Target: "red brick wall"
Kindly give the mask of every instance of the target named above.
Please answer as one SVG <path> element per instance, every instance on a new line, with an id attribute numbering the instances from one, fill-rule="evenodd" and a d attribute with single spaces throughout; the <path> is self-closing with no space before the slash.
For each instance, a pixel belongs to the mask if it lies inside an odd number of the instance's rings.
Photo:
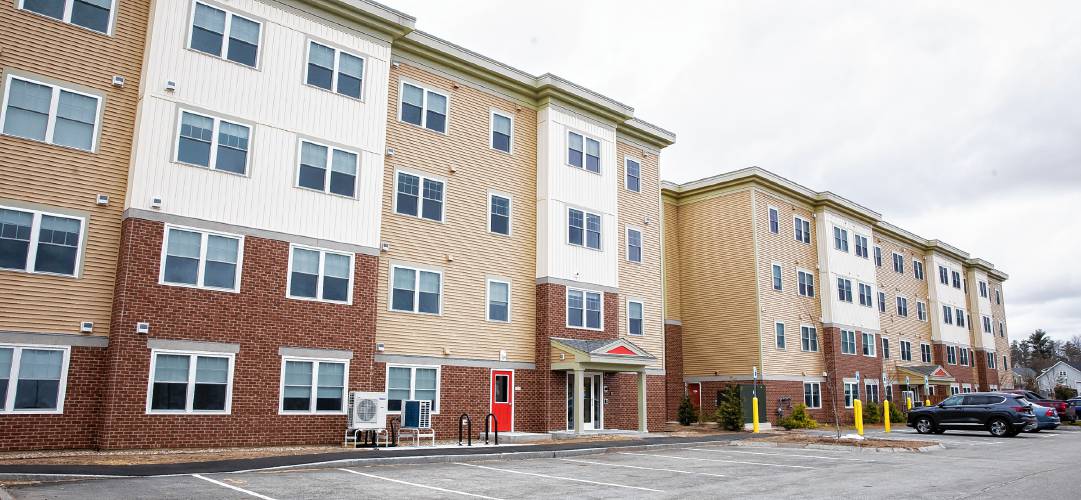
<path id="1" fill-rule="evenodd" d="M 861 379 L 859 386 L 861 400 L 866 398 L 864 380 L 873 378 L 881 381 L 882 374 L 881 343 L 878 335 L 874 335 L 875 357 L 863 355 L 863 332 L 855 329 L 856 354 L 842 354 L 841 349 L 840 327 L 826 327 L 822 329 L 823 336 L 820 346 L 823 350 L 827 374 L 827 381 L 822 382 L 822 401 L 824 412 L 829 422 L 833 422 L 833 401 L 836 400 L 837 414 L 842 423 L 853 422 L 854 414 L 852 408 L 844 408 L 844 378 L 855 378 L 855 372 L 859 371 Z M 879 396 L 884 396 L 880 381 Z"/>
<path id="2" fill-rule="evenodd" d="M 678 420 L 678 408 L 686 391 L 684 382 L 682 340 L 682 329 L 681 325 L 665 323 L 665 360 L 666 382 L 666 418 L 670 421 Z"/>
<path id="3" fill-rule="evenodd" d="M 289 243 L 249 236 L 245 240 L 240 294 L 157 285 L 164 224 L 138 219 L 126 219 L 123 224 L 122 249 L 118 270 L 111 336 L 107 357 L 108 386 L 100 447 L 109 448 L 282 445 L 339 442 L 346 424 L 346 415 L 278 415 L 281 360 L 278 347 L 292 347 L 351 350 L 348 390 L 371 390 L 374 386 L 373 367 L 377 257 L 356 254 L 352 305 L 286 299 Z M 234 370 L 231 415 L 149 415 L 145 413 L 150 357 L 146 336 L 134 334 L 136 321 L 150 322 L 150 338 L 220 342 L 241 344 Z"/>
<path id="4" fill-rule="evenodd" d="M 999 385 L 999 374 L 997 369 L 989 368 L 987 364 L 987 351 L 983 350 L 972 350 L 975 356 L 976 366 L 975 370 L 976 376 L 976 381 L 979 391 L 990 391 L 989 385 Z"/>
<path id="5" fill-rule="evenodd" d="M 0 416 L 0 450 L 61 449 L 83 449 L 96 447 L 101 422 L 100 415 L 104 389 L 102 371 L 106 348 L 72 346 L 70 356 L 67 382 L 62 414 L 13 414 Z M 15 390 L 14 385 L 8 390 Z"/>
<path id="6" fill-rule="evenodd" d="M 971 384 L 975 387 L 977 383 L 977 377 L 976 368 L 970 365 L 950 364 L 947 363 L 946 347 L 945 344 L 935 343 L 933 347 L 934 362 L 940 365 L 955 378 L 958 384 Z M 948 386 L 946 386 L 946 394 L 935 394 L 938 399 L 943 399 L 948 396 Z M 960 354 L 958 351 L 956 359 L 959 364 L 960 361 Z M 970 354 L 976 352 L 970 349 Z"/>

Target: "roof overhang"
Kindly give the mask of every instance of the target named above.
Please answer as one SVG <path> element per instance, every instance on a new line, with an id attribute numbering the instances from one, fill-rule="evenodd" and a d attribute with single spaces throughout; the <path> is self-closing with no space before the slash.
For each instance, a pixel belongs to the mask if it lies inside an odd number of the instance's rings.
<path id="1" fill-rule="evenodd" d="M 906 374 L 917 379 L 915 384 L 921 384 L 924 376 L 928 377 L 928 382 L 933 383 L 955 383 L 956 379 L 940 365 L 906 366 L 900 365 L 896 367 L 900 374 Z"/>
<path id="2" fill-rule="evenodd" d="M 555 370 L 582 370 L 616 372 L 643 372 L 646 366 L 656 363 L 657 359 L 646 351 L 633 343 L 625 339 L 617 339 L 597 341 L 584 341 L 572 339 L 556 338 L 550 338 L 550 347 L 561 354 L 560 359 L 552 359 L 551 368 Z"/>

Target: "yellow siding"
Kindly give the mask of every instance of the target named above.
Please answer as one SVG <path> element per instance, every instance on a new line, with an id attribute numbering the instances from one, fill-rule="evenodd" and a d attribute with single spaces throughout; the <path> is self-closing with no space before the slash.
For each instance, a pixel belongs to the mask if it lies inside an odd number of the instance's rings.
<path id="1" fill-rule="evenodd" d="M 993 333 L 995 338 L 996 360 L 1000 376 L 1000 385 L 1012 387 L 1012 377 L 1010 370 L 1012 359 L 1010 348 L 1010 331 L 1007 324 L 1005 337 L 1001 334 L 999 324 L 1006 322 L 1005 307 L 1006 298 L 1002 282 L 989 277 L 988 281 L 990 298 L 992 306 Z M 995 296 L 995 290 L 999 290 L 1002 296 L 1002 304 L 996 303 Z M 1004 354 L 1010 364 L 1004 364 L 1002 358 Z"/>
<path id="2" fill-rule="evenodd" d="M 382 240 L 390 244 L 390 251 L 380 255 L 377 341 L 386 344 L 386 353 L 443 356 L 445 348 L 452 357 L 498 359 L 500 349 L 507 351 L 508 360 L 534 362 L 536 234 L 536 111 L 529 109 L 516 110 L 515 103 L 402 62 L 400 68 L 391 68 L 388 119 L 388 147 L 395 148 L 395 154 L 386 158 L 383 191 Z M 443 269 L 443 308 L 440 316 L 395 312 L 388 310 L 389 267 L 392 262 Z M 393 213 L 395 171 L 397 167 L 445 179 L 445 224 Z M 449 94 L 448 136 L 398 121 L 399 83 L 403 77 Z M 510 323 L 496 323 L 486 321 L 486 277 L 498 277 L 511 281 Z M 512 195 L 511 237 L 488 233 L 488 190 Z M 494 107 L 514 117 L 513 155 L 489 149 L 490 109 Z"/>
<path id="3" fill-rule="evenodd" d="M 760 299 L 764 373 L 771 375 L 789 375 L 820 374 L 824 369 L 821 340 L 821 294 L 824 288 L 819 286 L 816 268 L 818 264 L 816 227 L 810 208 L 789 198 L 756 187 L 754 227 L 757 234 L 757 243 L 759 274 L 758 292 Z M 800 324 L 813 325 L 820 334 L 819 352 L 802 352 Z M 797 267 L 815 275 L 815 298 L 800 296 L 798 292 Z M 794 239 L 794 216 L 799 216 L 811 224 L 811 244 L 806 244 Z M 772 266 L 775 262 L 781 264 L 783 289 L 779 291 L 772 289 Z M 785 323 L 786 349 L 778 349 L 775 338 L 775 322 Z M 768 211 L 770 207 L 778 209 L 779 232 L 775 234 L 769 231 Z"/>
<path id="4" fill-rule="evenodd" d="M 0 204 L 13 204 L 78 213 L 88 217 L 81 269 L 78 278 L 39 275 L 13 271 L 0 271 L 0 331 L 78 333 L 81 321 L 94 321 L 94 335 L 108 335 L 121 223 L 147 21 L 148 2 L 120 2 L 112 37 L 14 8 L 18 2 L 0 2 L 0 36 L 0 68 L 91 91 L 105 97 L 96 152 L 86 152 L 8 136 L 0 136 Z M 108 194 L 111 202 L 105 207 L 96 205 L 97 194 Z M 121 89 L 111 85 L 113 75 L 123 76 L 127 81 Z"/>
<path id="5" fill-rule="evenodd" d="M 619 224 L 619 287 L 620 293 L 618 325 L 620 337 L 625 337 L 657 358 L 657 362 L 650 367 L 660 368 L 664 366 L 663 294 L 661 287 L 661 235 L 659 190 L 660 186 L 658 156 L 651 152 L 647 154 L 641 148 L 618 141 L 617 146 L 617 158 L 619 185 L 618 204 Z M 627 299 L 641 300 L 643 304 L 643 336 L 629 336 L 627 322 Z M 627 261 L 626 228 L 629 224 L 642 232 L 642 263 Z M 637 193 L 624 188 L 625 170 L 624 159 L 629 156 L 640 161 L 641 190 Z"/>
<path id="6" fill-rule="evenodd" d="M 682 320 L 680 300 L 681 288 L 679 253 L 680 249 L 679 242 L 678 206 L 673 202 L 666 200 L 663 204 L 664 258 L 665 320 Z"/>
<path id="7" fill-rule="evenodd" d="M 896 377 L 896 365 L 901 364 L 921 364 L 920 342 L 931 344 L 931 314 L 928 296 L 928 279 L 935 279 L 935 271 L 926 264 L 925 256 L 922 252 L 879 232 L 874 238 L 873 246 L 881 247 L 882 266 L 876 269 L 878 291 L 886 293 L 886 312 L 880 314 L 881 336 L 890 340 L 891 358 L 885 361 L 888 373 Z M 900 343 L 903 339 L 912 343 L 912 361 L 902 361 Z M 898 295 L 908 298 L 908 317 L 898 316 L 896 299 Z M 904 273 L 897 273 L 893 267 L 893 252 L 903 255 L 905 260 Z M 924 262 L 924 280 L 915 279 L 913 264 L 914 258 Z M 927 321 L 918 320 L 917 301 L 924 303 L 927 308 Z M 875 296 L 874 301 L 877 308 L 879 297 Z"/>

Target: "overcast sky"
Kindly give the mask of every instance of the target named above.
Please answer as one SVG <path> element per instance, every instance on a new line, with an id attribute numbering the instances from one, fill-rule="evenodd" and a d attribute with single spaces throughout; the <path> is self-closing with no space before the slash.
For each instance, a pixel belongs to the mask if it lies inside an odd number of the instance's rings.
<path id="1" fill-rule="evenodd" d="M 549 0 L 545 2 L 382 0 L 417 18 L 417 28 L 534 74 L 554 73 L 634 107 L 637 116 L 676 133 L 678 143 L 662 152 L 662 178 L 679 183 L 756 164 L 816 190 L 829 190 L 882 213 L 885 219 L 927 238 L 938 238 L 989 261 L 1012 276 L 1004 287 L 1010 338 L 1016 340 L 1041 327 L 1060 340 L 1081 334 L 1081 266 L 1075 257 L 1081 245 L 1081 1 L 1041 2 L 765 1 L 651 2 Z"/>

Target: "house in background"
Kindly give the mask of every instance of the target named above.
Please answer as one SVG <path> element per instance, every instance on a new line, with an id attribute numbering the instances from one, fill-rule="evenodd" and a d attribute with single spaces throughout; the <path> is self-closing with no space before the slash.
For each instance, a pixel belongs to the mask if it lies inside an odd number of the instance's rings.
<path id="1" fill-rule="evenodd" d="M 1081 363 L 1073 363 L 1065 361 L 1060 361 L 1043 371 L 1035 377 L 1039 392 L 1048 394 L 1053 393 L 1055 387 L 1059 385 L 1063 385 L 1081 392 Z"/>

